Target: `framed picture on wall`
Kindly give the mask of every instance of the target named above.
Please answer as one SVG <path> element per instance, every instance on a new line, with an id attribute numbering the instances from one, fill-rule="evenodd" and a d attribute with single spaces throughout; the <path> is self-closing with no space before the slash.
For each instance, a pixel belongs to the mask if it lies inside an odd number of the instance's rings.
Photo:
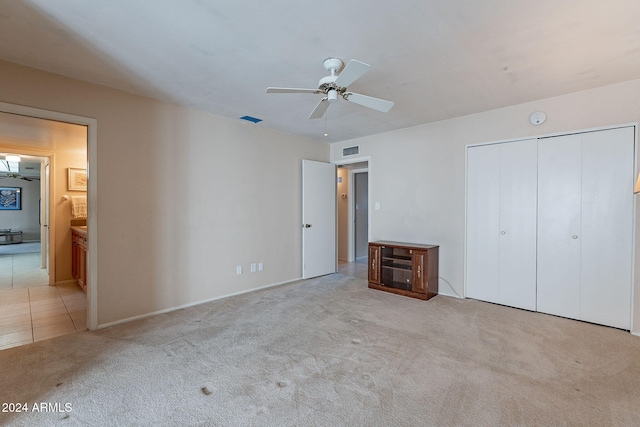
<path id="1" fill-rule="evenodd" d="M 21 187 L 0 187 L 0 210 L 21 210 Z"/>
<path id="2" fill-rule="evenodd" d="M 87 191 L 87 174 L 86 169 L 68 168 L 68 191 Z"/>

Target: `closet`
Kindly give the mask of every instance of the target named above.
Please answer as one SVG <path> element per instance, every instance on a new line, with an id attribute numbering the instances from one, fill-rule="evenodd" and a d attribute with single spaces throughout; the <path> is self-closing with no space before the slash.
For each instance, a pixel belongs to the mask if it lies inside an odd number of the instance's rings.
<path id="1" fill-rule="evenodd" d="M 467 297 L 630 330 L 631 311 L 633 216 L 634 126 L 614 129 L 580 133 L 569 135 L 471 147 L 467 148 Z"/>

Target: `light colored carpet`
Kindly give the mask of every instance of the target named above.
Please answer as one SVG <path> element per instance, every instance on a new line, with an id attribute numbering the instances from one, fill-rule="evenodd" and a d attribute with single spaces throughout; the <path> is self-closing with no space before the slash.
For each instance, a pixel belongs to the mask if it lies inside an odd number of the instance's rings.
<path id="1" fill-rule="evenodd" d="M 640 339 L 623 331 L 476 301 L 439 296 L 426 302 L 368 289 L 365 279 L 335 274 L 328 276 L 246 294 L 94 332 L 79 333 L 0 352 L 0 402 L 27 402 L 30 412 L 19 414 L 0 413 L 2 425 L 129 426 L 184 425 L 239 426 L 580 426 L 640 426 Z M 31 413 L 31 405 L 41 402 L 58 404 L 60 411 Z M 64 413 L 64 404 L 71 405 L 71 412 Z"/>

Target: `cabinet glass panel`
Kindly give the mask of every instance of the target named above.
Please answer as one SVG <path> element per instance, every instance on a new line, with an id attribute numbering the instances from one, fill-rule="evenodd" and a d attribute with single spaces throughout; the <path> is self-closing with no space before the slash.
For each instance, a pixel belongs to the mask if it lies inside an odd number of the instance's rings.
<path id="1" fill-rule="evenodd" d="M 383 247 L 381 250 L 381 284 L 399 289 L 412 290 L 412 250 L 404 248 L 397 248 Z"/>

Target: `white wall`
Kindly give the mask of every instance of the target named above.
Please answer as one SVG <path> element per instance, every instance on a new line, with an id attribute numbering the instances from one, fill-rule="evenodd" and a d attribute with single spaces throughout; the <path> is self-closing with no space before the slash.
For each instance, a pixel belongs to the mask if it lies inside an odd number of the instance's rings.
<path id="1" fill-rule="evenodd" d="M 40 240 L 39 212 L 40 182 L 35 180 L 29 181 L 13 178 L 5 178 L 0 180 L 0 187 L 21 187 L 21 210 L 4 210 L 0 211 L 0 229 L 9 228 L 14 230 L 23 232 L 23 241 L 33 240 L 34 241 Z"/>
<path id="2" fill-rule="evenodd" d="M 371 235 L 373 240 L 385 239 L 412 242 L 434 243 L 440 245 L 440 293 L 451 295 L 463 295 L 464 289 L 465 185 L 465 153 L 467 144 L 474 144 L 636 122 L 640 119 L 640 79 L 629 82 L 561 96 L 411 128 L 335 144 L 331 145 L 331 161 L 341 161 L 341 148 L 358 144 L 361 156 L 370 156 L 372 168 L 369 175 L 371 190 L 371 203 L 380 202 L 380 210 L 371 212 Z M 640 282 L 636 268 L 634 331 L 640 331 Z M 529 114 L 539 110 L 546 112 L 549 118 L 542 126 L 534 126 L 528 123 Z M 636 266 L 640 265 L 640 239 L 636 238 Z"/>
<path id="3" fill-rule="evenodd" d="M 329 147 L 324 144 L 265 129 L 251 123 L 228 119 L 162 102 L 0 61 L 0 78 L 11 83 L 3 87 L 0 101 L 97 119 L 97 166 L 89 178 L 97 181 L 98 289 L 98 325 L 104 325 L 134 317 L 301 278 L 301 159 L 329 161 Z M 249 263 L 264 262 L 264 272 L 249 273 Z M 236 277 L 236 264 L 244 267 L 245 274 Z"/>

